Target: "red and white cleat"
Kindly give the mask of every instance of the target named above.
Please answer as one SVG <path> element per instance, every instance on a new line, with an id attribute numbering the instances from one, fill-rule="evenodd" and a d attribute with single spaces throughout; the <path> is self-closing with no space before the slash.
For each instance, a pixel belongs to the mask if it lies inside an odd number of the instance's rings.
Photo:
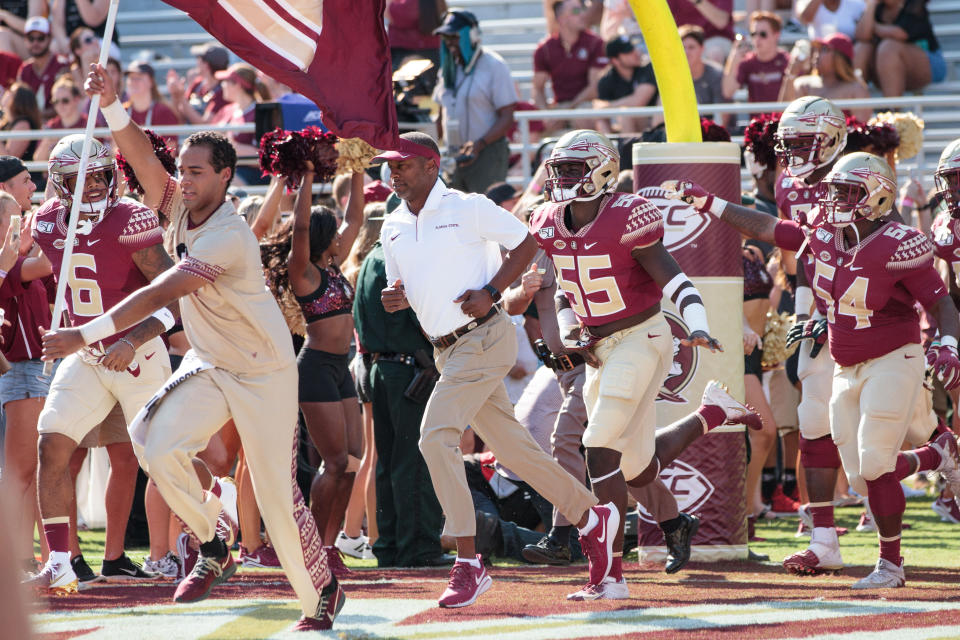
<path id="1" fill-rule="evenodd" d="M 486 570 L 481 555 L 475 556 L 480 564 L 478 568 L 467 562 L 456 562 L 451 570 L 449 583 L 446 589 L 438 600 L 438 605 L 443 608 L 456 608 L 463 607 L 473 604 L 477 599 L 492 586 L 492 580 Z"/>
<path id="2" fill-rule="evenodd" d="M 815 528 L 811 537 L 811 543 L 806 550 L 788 556 L 783 562 L 784 567 L 790 574 L 814 576 L 824 574 L 836 574 L 842 570 L 843 564 L 836 530 L 832 528 Z"/>
<path id="3" fill-rule="evenodd" d="M 956 524 L 960 524 L 960 511 L 955 498 L 944 498 L 944 492 L 941 492 L 936 501 L 931 506 L 934 511 L 938 514 L 943 522 L 948 522 Z"/>
<path id="4" fill-rule="evenodd" d="M 618 581 L 608 576 L 599 584 L 588 584 L 576 592 L 567 595 L 566 598 L 572 601 L 584 601 L 602 599 L 609 599 L 616 600 L 629 598 L 629 590 L 625 579 L 622 578 Z"/>
<path id="5" fill-rule="evenodd" d="M 762 428 L 763 424 L 762 420 L 756 409 L 733 398 L 725 386 L 717 380 L 710 380 L 707 384 L 702 395 L 701 404 L 705 406 L 716 406 L 725 412 L 726 420 L 721 424 L 728 425 L 742 424 L 751 429 L 758 430 Z"/>
<path id="6" fill-rule="evenodd" d="M 599 585 L 608 574 L 612 565 L 613 555 L 612 545 L 620 526 L 620 514 L 613 502 L 604 505 L 596 505 L 590 509 L 598 516 L 598 523 L 586 534 L 581 534 L 579 539 L 583 553 L 588 558 L 589 572 L 589 584 Z"/>
<path id="7" fill-rule="evenodd" d="M 930 446 L 936 450 L 941 456 L 941 461 L 936 470 L 942 475 L 945 481 L 955 495 L 960 494 L 960 452 L 958 448 L 956 437 L 952 432 L 944 432 L 930 442 Z"/>

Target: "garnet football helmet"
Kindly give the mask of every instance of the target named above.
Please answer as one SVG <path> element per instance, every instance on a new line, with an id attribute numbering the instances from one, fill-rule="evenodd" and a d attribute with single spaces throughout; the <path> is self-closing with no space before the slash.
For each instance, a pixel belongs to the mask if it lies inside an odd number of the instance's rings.
<path id="1" fill-rule="evenodd" d="M 949 143 L 942 153 L 935 174 L 935 183 L 939 194 L 943 200 L 951 217 L 960 219 L 960 138 Z"/>
<path id="2" fill-rule="evenodd" d="M 828 100 L 815 96 L 805 96 L 791 102 L 781 116 L 775 136 L 778 161 L 791 176 L 803 177 L 833 161 L 843 149 L 846 143 L 847 133 L 845 118 L 841 110 Z"/>
<path id="3" fill-rule="evenodd" d="M 824 190 L 824 197 L 818 202 L 826 224 L 838 227 L 846 226 L 860 219 L 876 220 L 886 215 L 891 211 L 897 192 L 896 178 L 891 168 L 882 157 L 863 152 L 856 152 L 841 158 L 821 183 Z"/>
<path id="4" fill-rule="evenodd" d="M 62 137 L 51 152 L 48 162 L 49 178 L 53 185 L 58 197 L 65 207 L 71 208 L 74 193 L 75 179 L 78 173 L 84 136 L 79 134 Z M 81 204 L 80 213 L 95 216 L 92 220 L 88 218 L 89 224 L 78 225 L 78 233 L 88 233 L 92 226 L 101 220 L 108 207 L 112 206 L 117 200 L 116 164 L 113 155 L 103 143 L 94 138 L 90 141 L 89 158 L 86 172 L 87 176 L 98 173 L 103 173 L 107 188 L 107 196 L 100 201 Z"/>
<path id="5" fill-rule="evenodd" d="M 544 186 L 546 194 L 552 202 L 561 203 L 572 201 L 590 201 L 615 188 L 619 172 L 619 154 L 614 144 L 605 136 L 595 131 L 582 129 L 569 132 L 558 140 L 546 162 L 547 178 Z"/>

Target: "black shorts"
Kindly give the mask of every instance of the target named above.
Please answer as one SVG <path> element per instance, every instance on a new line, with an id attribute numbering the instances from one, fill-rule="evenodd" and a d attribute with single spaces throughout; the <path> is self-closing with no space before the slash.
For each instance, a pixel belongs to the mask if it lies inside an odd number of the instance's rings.
<path id="1" fill-rule="evenodd" d="M 762 364 L 762 359 L 763 351 L 759 348 L 755 348 L 751 354 L 744 356 L 744 372 L 746 376 L 750 374 L 754 375 L 762 380 L 763 371 Z"/>
<path id="2" fill-rule="evenodd" d="M 301 348 L 297 360 L 299 376 L 299 402 L 336 402 L 357 396 L 354 380 L 349 371 L 349 354 L 335 354 L 307 348 Z"/>

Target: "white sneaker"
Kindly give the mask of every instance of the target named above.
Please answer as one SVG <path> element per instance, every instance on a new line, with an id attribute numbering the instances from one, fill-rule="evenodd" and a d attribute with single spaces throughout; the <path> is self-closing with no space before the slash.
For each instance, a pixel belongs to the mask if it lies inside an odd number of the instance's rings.
<path id="1" fill-rule="evenodd" d="M 716 406 L 723 410 L 726 416 L 723 425 L 743 424 L 752 429 L 762 429 L 762 420 L 754 408 L 747 404 L 738 401 L 730 395 L 725 386 L 717 380 L 710 380 L 707 384 L 702 395 L 701 403 L 705 406 L 711 405 Z"/>
<path id="2" fill-rule="evenodd" d="M 374 559 L 375 555 L 373 553 L 367 537 L 362 535 L 354 538 L 347 536 L 343 530 L 338 535 L 334 545 L 344 554 L 359 559 Z"/>
<path id="3" fill-rule="evenodd" d="M 578 601 L 583 601 L 601 599 L 629 599 L 629 590 L 625 578 L 621 578 L 618 582 L 608 575 L 600 584 L 588 584 L 579 590 L 566 596 L 567 600 Z"/>
<path id="4" fill-rule="evenodd" d="M 789 572 L 796 575 L 808 575 L 835 574 L 843 568 L 843 563 L 840 551 L 838 537 L 835 528 L 820 527 L 813 529 L 810 544 L 806 550 L 788 556 L 783 563 L 784 568 Z"/>
<path id="5" fill-rule="evenodd" d="M 869 575 L 851 585 L 851 589 L 869 589 L 892 588 L 904 587 L 905 582 L 905 576 L 903 568 L 903 558 L 900 559 L 900 565 L 898 566 L 882 558 L 879 558 L 876 567 Z"/>
<path id="6" fill-rule="evenodd" d="M 219 477 L 215 480 L 220 489 L 221 511 L 218 518 L 216 534 L 223 539 L 228 549 L 233 545 L 236 540 L 239 526 L 237 503 L 238 492 L 234 481 L 228 477 Z"/>
<path id="7" fill-rule="evenodd" d="M 61 554 L 51 554 L 51 556 L 39 572 L 23 582 L 24 585 L 39 592 L 59 596 L 69 595 L 78 591 L 78 579 L 69 562 L 69 553 Z M 54 559 L 54 555 L 66 555 L 66 560 Z"/>
<path id="8" fill-rule="evenodd" d="M 169 552 L 158 560 L 153 560 L 149 557 L 144 558 L 144 570 L 149 573 L 154 573 L 159 574 L 165 579 L 171 579 L 175 580 L 180 577 L 181 569 L 181 563 L 179 558 L 171 552 Z"/>

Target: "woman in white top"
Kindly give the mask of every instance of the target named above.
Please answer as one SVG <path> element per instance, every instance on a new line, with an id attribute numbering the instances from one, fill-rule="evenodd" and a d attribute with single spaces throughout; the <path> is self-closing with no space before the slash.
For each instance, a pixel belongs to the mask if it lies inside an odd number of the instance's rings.
<path id="1" fill-rule="evenodd" d="M 865 0 L 798 0 L 794 6 L 795 13 L 799 21 L 807 26 L 809 40 L 816 40 L 825 38 L 835 33 L 842 33 L 853 39 L 857 23 L 865 9 Z"/>

